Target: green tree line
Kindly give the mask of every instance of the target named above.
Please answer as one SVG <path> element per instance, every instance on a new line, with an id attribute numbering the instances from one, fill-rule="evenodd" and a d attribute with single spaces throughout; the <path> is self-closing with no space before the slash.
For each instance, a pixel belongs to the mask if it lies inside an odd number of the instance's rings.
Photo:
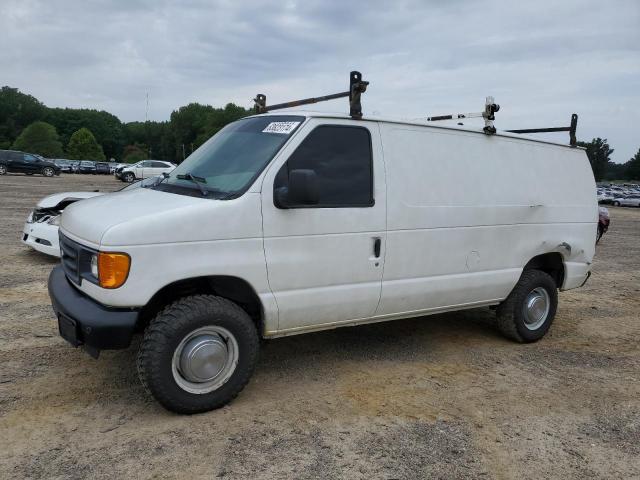
<path id="1" fill-rule="evenodd" d="M 113 114 L 92 109 L 50 108 L 34 97 L 9 86 L 0 88 L 0 149 L 17 149 L 39 154 L 49 158 L 62 158 L 100 160 L 113 158 L 118 161 L 133 162 L 148 158 L 180 162 L 226 124 L 253 113 L 249 110 L 230 103 L 221 108 L 193 103 L 179 108 L 172 112 L 169 121 L 160 122 L 152 121 L 123 123 Z"/>
<path id="2" fill-rule="evenodd" d="M 610 157 L 614 150 L 609 145 L 607 139 L 598 138 L 591 139 L 591 142 L 577 142 L 578 146 L 584 147 L 595 177 L 596 181 L 619 180 L 640 180 L 640 148 L 633 157 L 626 162 L 621 164 L 617 163 L 611 161 Z"/>
<path id="3" fill-rule="evenodd" d="M 116 116 L 104 111 L 89 109 L 49 108 L 32 96 L 21 92 L 17 89 L 6 86 L 0 89 L 0 149 L 14 148 L 40 154 L 49 158 L 67 157 L 73 159 L 103 160 L 113 158 L 117 160 L 131 163 L 148 158 L 161 159 L 179 163 L 194 150 L 227 124 L 252 113 L 248 109 L 229 103 L 223 108 L 191 103 L 172 112 L 168 121 L 161 122 L 151 121 L 122 123 Z M 610 157 L 614 150 L 609 145 L 607 139 L 595 138 L 588 142 L 578 142 L 586 151 L 596 180 L 640 180 L 640 150 L 625 164 L 611 162 Z"/>

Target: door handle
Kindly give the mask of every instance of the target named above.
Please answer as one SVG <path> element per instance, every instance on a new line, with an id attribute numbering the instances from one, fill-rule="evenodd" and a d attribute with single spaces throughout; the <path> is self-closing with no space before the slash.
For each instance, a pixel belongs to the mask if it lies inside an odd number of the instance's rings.
<path id="1" fill-rule="evenodd" d="M 381 249 L 381 239 L 380 237 L 376 237 L 374 240 L 374 247 L 373 247 L 375 259 L 380 257 Z"/>

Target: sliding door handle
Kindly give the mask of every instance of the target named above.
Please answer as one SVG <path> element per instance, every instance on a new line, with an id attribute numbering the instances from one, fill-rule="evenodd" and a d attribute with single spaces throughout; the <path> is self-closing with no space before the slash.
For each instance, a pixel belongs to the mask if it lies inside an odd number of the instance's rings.
<path id="1" fill-rule="evenodd" d="M 374 247 L 373 247 L 375 259 L 380 257 L 381 249 L 381 239 L 382 238 L 378 237 L 374 239 Z"/>

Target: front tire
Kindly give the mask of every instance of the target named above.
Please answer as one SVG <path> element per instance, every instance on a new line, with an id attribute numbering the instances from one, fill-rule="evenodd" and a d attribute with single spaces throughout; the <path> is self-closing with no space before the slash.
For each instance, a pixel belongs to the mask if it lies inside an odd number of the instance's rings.
<path id="1" fill-rule="evenodd" d="M 204 412 L 224 406 L 236 397 L 247 383 L 257 363 L 259 340 L 255 324 L 246 312 L 236 304 L 226 299 L 211 295 L 197 295 L 183 298 L 169 305 L 154 318 L 146 330 L 138 355 L 137 364 L 140 380 L 148 392 L 168 410 L 178 413 L 191 414 Z"/>
<path id="2" fill-rule="evenodd" d="M 620 202 L 616 201 L 615 201 L 611 204 L 614 206 L 620 206 Z"/>
<path id="3" fill-rule="evenodd" d="M 5 175 L 7 173 L 7 169 L 5 165 L 0 165 L 0 175 Z"/>
<path id="4" fill-rule="evenodd" d="M 46 177 L 53 177 L 55 173 L 52 167 L 44 167 L 42 171 L 42 175 Z"/>
<path id="5" fill-rule="evenodd" d="M 128 183 L 132 183 L 135 179 L 135 175 L 133 173 L 129 172 L 123 176 L 124 181 Z"/>
<path id="6" fill-rule="evenodd" d="M 530 269 L 523 272 L 518 282 L 510 294 L 498 307 L 496 312 L 498 327 L 505 336 L 521 343 L 527 343 L 537 341 L 545 335 L 551 326 L 557 310 L 557 286 L 553 278 L 548 274 L 539 270 Z"/>

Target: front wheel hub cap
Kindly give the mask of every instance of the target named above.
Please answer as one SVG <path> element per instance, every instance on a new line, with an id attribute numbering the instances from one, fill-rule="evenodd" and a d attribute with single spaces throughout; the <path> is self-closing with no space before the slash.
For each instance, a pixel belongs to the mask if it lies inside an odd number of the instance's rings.
<path id="1" fill-rule="evenodd" d="M 182 390 L 195 394 L 206 394 L 216 390 L 226 383 L 233 374 L 239 361 L 239 348 L 237 340 L 229 330 L 220 326 L 211 325 L 199 328 L 186 335 L 176 348 L 173 355 L 171 368 L 175 382 Z"/>
<path id="2" fill-rule="evenodd" d="M 227 362 L 228 354 L 227 348 L 222 338 L 218 335 L 200 335 L 190 340 L 183 348 L 180 358 L 180 371 L 186 379 L 192 382 L 206 382 L 215 378 L 223 369 Z"/>

